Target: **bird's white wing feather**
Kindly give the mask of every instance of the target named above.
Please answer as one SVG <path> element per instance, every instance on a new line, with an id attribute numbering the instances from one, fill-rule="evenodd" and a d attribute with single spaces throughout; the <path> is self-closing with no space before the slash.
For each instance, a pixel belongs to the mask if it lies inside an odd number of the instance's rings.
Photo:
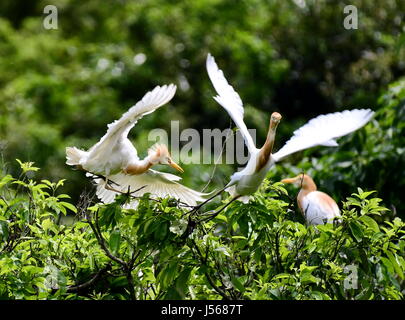
<path id="1" fill-rule="evenodd" d="M 294 134 L 279 151 L 272 155 L 274 160 L 278 161 L 287 156 L 298 151 L 319 145 L 328 146 L 337 146 L 336 138 L 346 135 L 364 126 L 373 116 L 374 112 L 369 109 L 357 109 L 349 111 L 349 110 L 319 116 L 310 120 L 309 122 L 294 132 Z"/>
<path id="2" fill-rule="evenodd" d="M 89 151 L 90 157 L 94 158 L 99 156 L 104 150 L 109 155 L 111 151 L 112 147 L 116 143 L 118 139 L 126 138 L 129 132 L 136 123 L 140 119 L 145 115 L 151 113 L 161 106 L 170 101 L 173 97 L 176 91 L 176 86 L 172 84 L 168 85 L 158 86 L 144 95 L 144 97 L 133 106 L 117 120 L 109 124 L 108 125 L 108 129 L 105 135 L 101 138 L 99 142 L 92 147 Z"/>
<path id="3" fill-rule="evenodd" d="M 152 198 L 163 198 L 169 196 L 179 200 L 189 205 L 193 206 L 200 202 L 206 200 L 203 198 L 209 194 L 202 193 L 189 188 L 177 182 L 182 178 L 175 175 L 161 172 L 150 169 L 145 173 L 140 175 L 129 175 L 122 173 L 120 173 L 109 176 L 109 180 L 113 181 L 112 187 L 123 192 L 128 192 L 128 187 L 131 192 L 143 188 L 132 195 L 137 196 L 141 196 L 146 193 L 150 193 Z M 116 192 L 105 189 L 103 180 L 99 179 L 94 179 L 97 184 L 97 196 L 105 203 L 109 203 L 113 202 L 117 194 Z M 128 208 L 136 208 L 137 204 L 137 200 L 131 202 Z"/>
<path id="4" fill-rule="evenodd" d="M 228 112 L 228 113 L 239 129 L 242 135 L 250 153 L 256 149 L 254 142 L 243 120 L 244 114 L 243 102 L 237 92 L 233 88 L 227 81 L 222 71 L 218 67 L 215 61 L 214 57 L 208 54 L 206 64 L 207 71 L 210 79 L 218 95 L 213 98 Z"/>

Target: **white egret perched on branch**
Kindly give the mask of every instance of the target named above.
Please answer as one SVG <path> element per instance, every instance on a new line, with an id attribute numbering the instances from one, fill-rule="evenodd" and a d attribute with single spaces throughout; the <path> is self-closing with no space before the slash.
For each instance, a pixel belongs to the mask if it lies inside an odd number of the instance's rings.
<path id="1" fill-rule="evenodd" d="M 336 138 L 343 136 L 360 128 L 366 124 L 375 113 L 369 109 L 364 109 L 338 112 L 325 115 L 321 115 L 311 120 L 306 124 L 294 132 L 292 138 L 277 152 L 272 154 L 276 131 L 281 118 L 279 113 L 273 112 L 270 118 L 269 128 L 266 140 L 262 148 L 258 149 L 255 145 L 251 136 L 243 120 L 244 112 L 243 104 L 239 95 L 227 81 L 223 73 L 218 67 L 213 57 L 208 53 L 206 64 L 207 71 L 210 79 L 218 95 L 214 98 L 228 113 L 240 131 L 243 137 L 249 152 L 250 157 L 245 168 L 231 176 L 230 182 L 225 186 L 225 190 L 229 192 L 233 198 L 231 201 L 238 199 L 246 203 L 252 194 L 259 188 L 267 173 L 274 164 L 283 158 L 295 152 L 319 145 L 328 146 L 337 146 Z"/>
<path id="2" fill-rule="evenodd" d="M 81 150 L 75 147 L 66 147 L 67 164 L 78 167 L 88 172 L 88 176 L 99 176 L 95 181 L 97 185 L 97 196 L 105 203 L 113 202 L 117 193 L 136 192 L 140 196 L 145 193 L 149 193 L 153 196 L 162 197 L 169 196 L 177 199 L 191 206 L 204 199 L 205 194 L 199 192 L 186 187 L 177 182 L 181 178 L 175 175 L 152 170 L 152 166 L 158 164 L 168 165 L 183 173 L 183 169 L 173 161 L 167 147 L 162 144 L 156 144 L 148 150 L 148 156 L 141 160 L 137 155 L 137 151 L 127 136 L 129 132 L 144 115 L 152 113 L 161 106 L 169 102 L 174 96 L 176 89 L 176 85 L 171 85 L 158 86 L 148 93 L 117 120 L 108 125 L 107 133 L 92 147 L 87 151 Z M 135 208 L 138 202 L 132 201 L 127 207 Z M 113 188 L 110 183 L 115 184 Z"/>
<path id="3" fill-rule="evenodd" d="M 282 183 L 293 184 L 301 188 L 298 194 L 297 201 L 299 208 L 308 224 L 316 225 L 320 224 L 324 224 L 325 221 L 331 223 L 335 217 L 340 217 L 340 211 L 336 202 L 327 194 L 321 191 L 318 191 L 315 183 L 311 177 L 305 174 L 301 174 L 293 178 L 288 178 L 281 180 Z"/>

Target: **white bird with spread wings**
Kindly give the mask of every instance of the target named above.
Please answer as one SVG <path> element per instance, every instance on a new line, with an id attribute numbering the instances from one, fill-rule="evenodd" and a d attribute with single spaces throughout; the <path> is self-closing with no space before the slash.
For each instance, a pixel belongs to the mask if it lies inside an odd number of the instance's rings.
<path id="1" fill-rule="evenodd" d="M 243 104 L 239 95 L 227 81 L 224 76 L 223 72 L 219 69 L 213 57 L 208 53 L 206 66 L 209 77 L 218 95 L 214 98 L 228 113 L 239 129 L 243 137 L 249 152 L 250 157 L 245 168 L 240 171 L 233 174 L 230 181 L 225 188 L 236 199 L 246 202 L 253 193 L 259 188 L 267 173 L 274 164 L 283 158 L 295 152 L 319 145 L 328 146 L 337 146 L 336 138 L 346 135 L 364 126 L 372 117 L 374 112 L 369 109 L 357 109 L 349 111 L 347 110 L 325 115 L 321 115 L 311 120 L 306 124 L 294 132 L 292 138 L 277 152 L 272 154 L 276 131 L 277 126 L 281 119 L 281 115 L 274 111 L 271 116 L 268 134 L 265 143 L 261 149 L 256 148 L 253 140 L 243 120 L 244 112 Z"/>
<path id="2" fill-rule="evenodd" d="M 150 168 L 154 165 L 159 164 L 168 165 L 183 173 L 183 169 L 173 161 L 167 147 L 162 144 L 156 144 L 148 150 L 148 156 L 141 160 L 138 156 L 136 149 L 128 138 L 128 133 L 143 116 L 151 113 L 172 99 L 176 90 L 176 86 L 171 84 L 156 87 L 145 95 L 141 100 L 132 107 L 117 120 L 108 125 L 107 133 L 92 147 L 87 151 L 81 150 L 75 147 L 66 147 L 67 164 L 87 171 L 88 176 L 99 176 L 95 181 L 97 185 L 97 196 L 105 203 L 111 203 L 119 192 L 124 193 L 139 190 L 135 195 L 140 196 L 146 193 L 150 193 L 152 197 L 164 197 L 169 196 L 177 199 L 193 207 L 197 202 L 205 200 L 205 194 L 184 186 L 178 182 L 181 178 L 173 174 L 160 172 Z M 133 208 L 137 207 L 137 201 L 133 201 L 126 207 Z M 114 188 L 109 184 L 114 183 Z"/>

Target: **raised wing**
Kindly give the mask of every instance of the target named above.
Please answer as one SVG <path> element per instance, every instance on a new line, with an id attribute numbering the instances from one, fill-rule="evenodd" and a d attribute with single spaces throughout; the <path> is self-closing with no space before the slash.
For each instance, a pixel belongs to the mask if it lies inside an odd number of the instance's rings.
<path id="1" fill-rule="evenodd" d="M 186 187 L 178 182 L 181 178 L 175 175 L 161 172 L 150 169 L 146 173 L 139 175 L 129 175 L 122 173 L 109 176 L 109 179 L 114 182 L 113 188 L 123 192 L 128 192 L 128 186 L 131 192 L 140 189 L 140 190 L 132 195 L 137 196 L 141 196 L 146 193 L 150 193 L 152 198 L 163 198 L 169 196 L 177 199 L 191 206 L 195 206 L 197 202 L 201 202 L 205 200 L 205 196 L 210 195 L 199 192 Z M 100 179 L 96 179 L 97 187 L 97 196 L 105 203 L 112 203 L 117 194 L 116 192 L 105 189 L 104 182 Z M 127 208 L 137 208 L 137 200 L 131 202 Z"/>
<path id="2" fill-rule="evenodd" d="M 100 141 L 89 150 L 90 156 L 94 158 L 108 146 L 107 152 L 111 152 L 111 146 L 115 144 L 119 138 L 126 138 L 129 132 L 136 123 L 140 119 L 145 115 L 151 113 L 161 106 L 170 101 L 173 97 L 176 91 L 176 86 L 172 84 L 168 85 L 158 86 L 144 95 L 144 97 L 133 106 L 117 120 L 109 124 L 107 132 L 100 140 Z"/>
<path id="3" fill-rule="evenodd" d="M 274 160 L 278 161 L 287 156 L 298 151 L 319 145 L 328 146 L 337 146 L 336 138 L 346 135 L 362 127 L 371 119 L 374 113 L 371 109 L 356 109 L 350 111 L 348 110 L 319 116 L 310 120 L 309 122 L 294 132 L 294 134 L 279 151 L 272 155 Z"/>
<path id="4" fill-rule="evenodd" d="M 243 104 L 241 99 L 237 92 L 233 88 L 227 81 L 222 71 L 218 67 L 215 61 L 214 57 L 208 54 L 206 64 L 207 71 L 210 79 L 218 95 L 213 98 L 228 112 L 228 113 L 239 129 L 242 135 L 250 153 L 252 153 L 256 148 L 252 138 L 243 120 L 244 112 Z"/>

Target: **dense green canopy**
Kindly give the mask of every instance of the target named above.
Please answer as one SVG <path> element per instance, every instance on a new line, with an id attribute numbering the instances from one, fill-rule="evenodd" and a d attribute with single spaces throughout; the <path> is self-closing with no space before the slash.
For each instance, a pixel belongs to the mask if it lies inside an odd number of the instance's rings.
<path id="1" fill-rule="evenodd" d="M 27 1 L 1 0 L 0 8 L 0 298 L 78 298 L 75 285 L 86 282 L 98 274 L 103 281 L 87 288 L 81 298 L 142 298 L 353 299 L 400 299 L 404 292 L 404 228 L 405 204 L 402 198 L 405 187 L 405 31 L 404 22 L 405 2 L 400 0 L 371 1 L 351 0 L 358 13 L 358 29 L 346 29 L 344 25 L 346 1 L 310 0 L 204 0 L 186 1 L 164 0 L 130 0 L 112 1 L 90 0 Z M 210 51 L 244 102 L 246 125 L 257 130 L 257 145 L 265 141 L 270 113 L 276 110 L 284 116 L 278 128 L 275 150 L 279 149 L 298 127 L 319 114 L 358 108 L 370 108 L 376 112 L 375 118 L 362 129 L 338 140 L 339 148 L 319 147 L 290 156 L 269 172 L 268 179 L 249 205 L 235 204 L 208 227 L 198 226 L 193 236 L 186 240 L 181 236 L 188 221 L 180 219 L 184 214 L 167 200 L 157 204 L 145 201 L 137 212 L 121 210 L 118 203 L 86 208 L 80 195 L 95 189 L 83 173 L 65 165 L 65 146 L 75 146 L 88 149 L 105 133 L 107 126 L 156 85 L 175 83 L 179 89 L 169 104 L 142 119 L 129 135 L 141 156 L 147 155 L 149 130 L 161 127 L 170 133 L 170 120 L 179 121 L 180 129 L 191 128 L 198 130 L 234 128 L 228 114 L 211 98 L 215 93 L 205 70 L 205 59 Z M 344 223 L 339 228 L 330 224 L 317 229 L 305 227 L 302 217 L 293 214 L 295 189 L 288 188 L 290 195 L 276 182 L 303 171 L 311 175 L 321 190 L 329 193 L 345 211 Z M 208 191 L 224 187 L 237 165 L 184 164 L 183 184 L 200 190 L 208 184 Z M 362 279 L 358 291 L 344 288 L 345 265 L 358 264 Z M 58 11 L 58 29 L 44 29 L 44 6 L 54 4 Z M 75 213 L 75 223 L 60 223 L 65 213 Z M 122 263 L 106 255 L 108 251 L 126 261 Z M 143 273 L 134 283 L 129 277 Z M 107 237 L 108 246 L 101 240 L 100 235 Z M 101 231 L 90 224 L 99 222 Z M 41 170 L 32 169 L 29 160 Z"/>

